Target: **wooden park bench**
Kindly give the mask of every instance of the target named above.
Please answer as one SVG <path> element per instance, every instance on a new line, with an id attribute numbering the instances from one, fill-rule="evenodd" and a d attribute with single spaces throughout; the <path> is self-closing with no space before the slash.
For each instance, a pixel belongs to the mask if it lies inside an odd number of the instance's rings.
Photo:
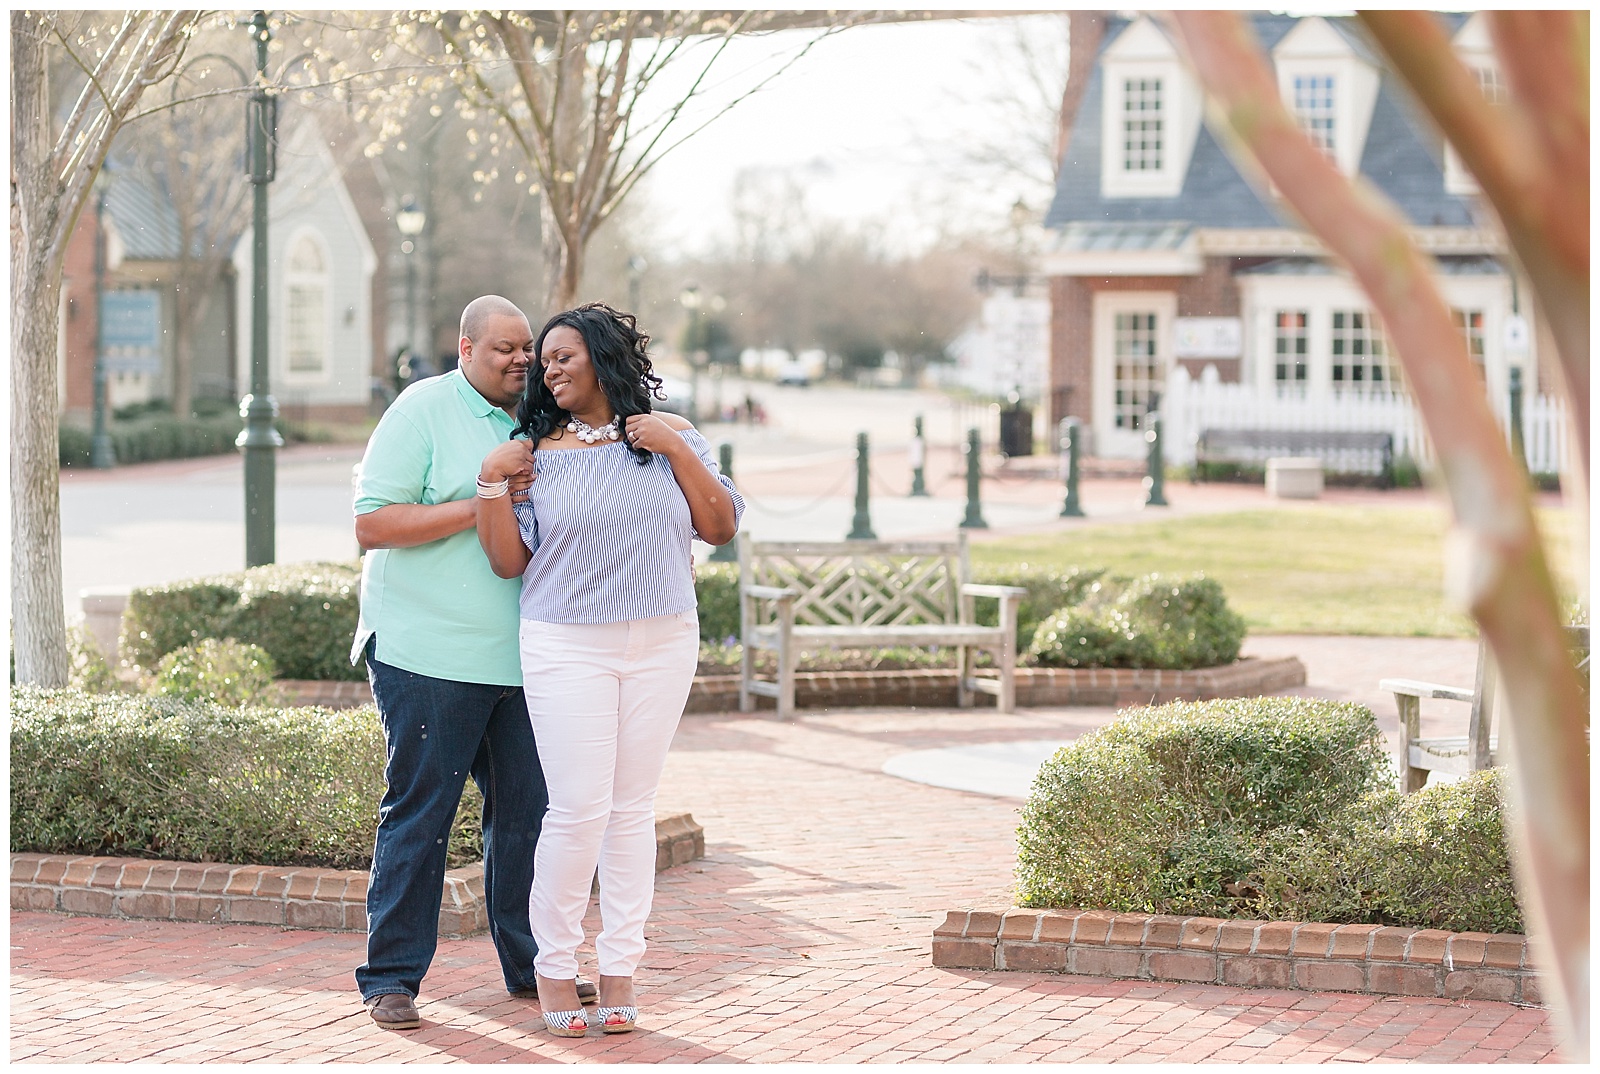
<path id="1" fill-rule="evenodd" d="M 1314 456 L 1322 460 L 1325 469 L 1335 472 L 1371 474 L 1378 477 L 1383 488 L 1392 487 L 1394 480 L 1393 434 L 1386 432 L 1332 431 L 1324 430 L 1245 428 L 1207 428 L 1200 433 L 1196 443 L 1196 472 L 1203 463 L 1226 462 L 1247 465 L 1264 465 L 1269 458 L 1284 456 Z"/>
<path id="2" fill-rule="evenodd" d="M 881 648 L 903 646 L 949 646 L 957 649 L 957 701 L 963 708 L 971 704 L 974 690 L 994 694 L 999 712 L 1014 711 L 1017 614 L 1023 588 L 971 583 L 966 533 L 953 540 L 806 542 L 761 541 L 739 536 L 741 635 L 743 646 L 740 693 L 740 711 L 751 712 L 756 695 L 776 698 L 778 717 L 788 719 L 794 710 L 796 660 L 802 649 Z M 974 602 L 979 597 L 999 600 L 998 626 L 982 626 L 975 621 Z M 758 650 L 774 651 L 778 660 L 775 680 L 756 678 L 754 656 Z M 976 676 L 974 659 L 979 651 L 992 653 L 998 676 Z"/>
<path id="3" fill-rule="evenodd" d="M 1404 678 L 1384 678 L 1379 687 L 1394 694 L 1399 716 L 1400 744 L 1399 748 L 1400 792 L 1410 794 L 1424 787 L 1431 771 L 1461 776 L 1499 764 L 1498 739 L 1491 732 L 1497 677 L 1492 656 L 1486 644 L 1480 639 L 1474 685 L 1471 689 Z M 1470 706 L 1466 736 L 1422 737 L 1420 731 L 1420 702 L 1425 698 L 1467 702 Z M 1580 667 L 1590 658 L 1588 627 L 1568 627 L 1569 644 Z"/>

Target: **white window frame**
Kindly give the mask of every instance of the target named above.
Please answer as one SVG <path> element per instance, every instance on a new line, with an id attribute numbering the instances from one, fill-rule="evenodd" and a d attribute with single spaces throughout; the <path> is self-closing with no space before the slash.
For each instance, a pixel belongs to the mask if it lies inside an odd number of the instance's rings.
<path id="1" fill-rule="evenodd" d="M 1111 457 L 1139 458 L 1146 449 L 1142 430 L 1118 429 L 1115 424 L 1115 348 L 1117 315 L 1125 313 L 1155 314 L 1156 374 L 1152 381 L 1160 391 L 1173 366 L 1173 348 L 1178 297 L 1174 291 L 1144 291 L 1097 291 L 1092 306 L 1093 414 L 1096 452 Z"/>
<path id="2" fill-rule="evenodd" d="M 1334 143 L 1330 155 L 1343 174 L 1354 177 L 1358 172 L 1380 85 L 1380 77 L 1376 68 L 1359 57 L 1339 33 L 1320 16 L 1304 17 L 1272 50 L 1282 100 L 1291 113 L 1297 115 L 1295 91 L 1296 78 L 1332 77 L 1334 93 Z"/>
<path id="3" fill-rule="evenodd" d="M 319 231 L 310 227 L 302 227 L 292 233 L 285 245 L 281 291 L 281 305 L 278 317 L 279 336 L 278 351 L 280 372 L 286 383 L 299 385 L 328 383 L 333 377 L 333 313 L 332 290 L 333 266 L 330 246 Z M 317 368 L 292 368 L 289 347 L 295 337 L 292 330 L 293 296 L 297 288 L 315 289 L 321 297 L 321 362 Z M 292 270 L 291 265 L 296 248 L 305 241 L 316 248 L 325 269 L 319 273 Z"/>
<path id="4" fill-rule="evenodd" d="M 1332 377 L 1333 312 L 1337 311 L 1374 310 L 1371 301 L 1353 279 L 1341 273 L 1298 276 L 1240 276 L 1241 311 L 1246 323 L 1245 355 L 1241 365 L 1241 379 L 1254 385 L 1263 396 L 1275 395 L 1274 315 L 1277 310 L 1296 309 L 1308 311 L 1308 396 L 1334 396 Z M 1510 360 L 1504 347 L 1505 321 L 1511 311 L 1511 284 L 1508 276 L 1445 276 L 1437 278 L 1447 305 L 1452 308 L 1483 311 L 1484 365 L 1489 399 L 1496 414 L 1506 411 Z M 1531 354 L 1524 362 L 1526 393 L 1533 394 L 1536 360 Z M 1399 374 L 1400 362 L 1391 345 L 1389 364 Z M 1404 391 L 1403 380 L 1396 386 Z"/>
<path id="5" fill-rule="evenodd" d="M 1162 31 L 1147 17 L 1141 17 L 1122 32 L 1101 57 L 1101 193 L 1103 197 L 1175 197 L 1180 195 L 1202 119 L 1203 96 Z M 1128 82 L 1159 82 L 1161 137 L 1159 169 L 1126 168 L 1124 138 L 1128 119 L 1126 89 Z"/>
<path id="6" fill-rule="evenodd" d="M 1331 71 L 1323 73 L 1299 73 L 1291 77 L 1291 110 L 1300 126 L 1317 146 L 1336 160 L 1339 128 L 1338 93 L 1338 76 Z"/>

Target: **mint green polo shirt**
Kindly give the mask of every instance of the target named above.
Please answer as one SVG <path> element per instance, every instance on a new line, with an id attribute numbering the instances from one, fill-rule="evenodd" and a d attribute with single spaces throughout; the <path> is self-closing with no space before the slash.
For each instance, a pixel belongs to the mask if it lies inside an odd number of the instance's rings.
<path id="1" fill-rule="evenodd" d="M 521 686 L 518 631 L 520 578 L 502 579 L 494 574 L 473 528 L 451 536 L 414 547 L 371 550 L 364 555 L 358 626 L 350 660 L 356 662 L 371 635 L 377 634 L 376 658 L 385 664 L 433 677 L 472 683 Z M 480 396 L 458 369 L 407 387 L 386 411 L 369 440 L 355 488 L 354 514 L 361 515 L 391 504 L 438 504 L 474 497 L 482 460 L 491 449 L 507 440 L 516 423 L 501 409 Z"/>

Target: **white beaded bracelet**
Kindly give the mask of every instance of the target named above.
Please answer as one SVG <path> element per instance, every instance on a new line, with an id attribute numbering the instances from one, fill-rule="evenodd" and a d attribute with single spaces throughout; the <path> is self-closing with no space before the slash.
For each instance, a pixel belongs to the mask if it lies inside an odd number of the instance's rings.
<path id="1" fill-rule="evenodd" d="M 484 482 L 480 477 L 477 482 L 477 497 L 488 499 L 502 498 L 509 493 L 509 479 L 503 479 L 499 482 L 489 483 Z"/>

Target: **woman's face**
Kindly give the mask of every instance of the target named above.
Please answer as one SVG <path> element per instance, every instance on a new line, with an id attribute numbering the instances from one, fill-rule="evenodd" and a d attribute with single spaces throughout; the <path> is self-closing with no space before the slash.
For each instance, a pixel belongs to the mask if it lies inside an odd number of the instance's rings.
<path id="1" fill-rule="evenodd" d="M 540 359 L 544 382 L 558 406 L 572 414 L 582 414 L 607 405 L 582 334 L 570 326 L 560 325 L 545 334 Z"/>

